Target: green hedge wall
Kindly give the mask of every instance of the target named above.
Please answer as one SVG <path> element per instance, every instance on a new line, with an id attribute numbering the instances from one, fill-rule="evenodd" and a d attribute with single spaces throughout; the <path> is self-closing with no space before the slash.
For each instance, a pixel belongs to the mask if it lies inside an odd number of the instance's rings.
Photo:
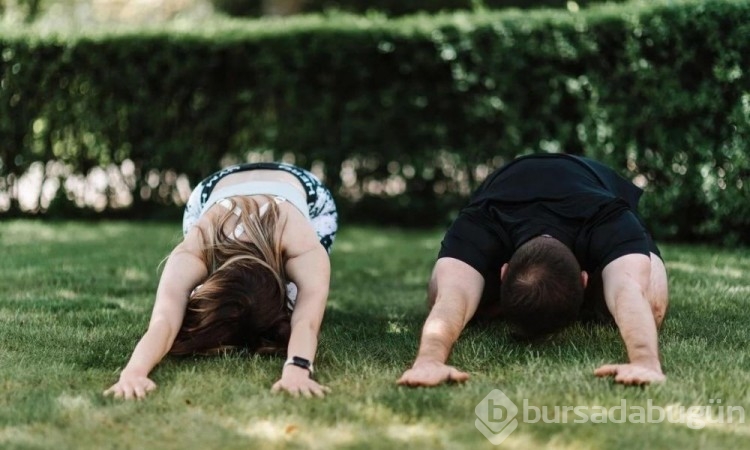
<path id="1" fill-rule="evenodd" d="M 517 155 L 537 151 L 560 151 L 597 157 L 647 186 L 643 213 L 659 239 L 750 242 L 750 163 L 747 139 L 750 129 L 750 2 L 713 0 L 596 7 L 575 14 L 550 11 L 417 16 L 395 20 L 349 16 L 312 16 L 280 21 L 231 21 L 210 27 L 59 36 L 0 33 L 0 189 L 13 194 L 18 178 L 35 161 L 62 161 L 73 173 L 86 174 L 96 166 L 133 161 L 136 175 L 129 185 L 135 204 L 124 213 L 146 215 L 173 203 L 174 173 L 186 173 L 192 183 L 224 164 L 257 156 L 293 158 L 298 165 L 318 165 L 337 194 L 345 220 L 366 219 L 401 224 L 444 225 L 485 172 Z M 65 194 L 49 210 L 67 210 Z M 155 172 L 163 186 L 156 189 Z"/>

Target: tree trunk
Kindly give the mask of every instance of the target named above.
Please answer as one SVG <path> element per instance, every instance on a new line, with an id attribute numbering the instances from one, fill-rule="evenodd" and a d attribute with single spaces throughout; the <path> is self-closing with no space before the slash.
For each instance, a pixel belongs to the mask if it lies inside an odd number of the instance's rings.
<path id="1" fill-rule="evenodd" d="M 262 9 L 263 15 L 278 16 L 287 16 L 301 13 L 304 2 L 304 0 L 262 0 Z"/>

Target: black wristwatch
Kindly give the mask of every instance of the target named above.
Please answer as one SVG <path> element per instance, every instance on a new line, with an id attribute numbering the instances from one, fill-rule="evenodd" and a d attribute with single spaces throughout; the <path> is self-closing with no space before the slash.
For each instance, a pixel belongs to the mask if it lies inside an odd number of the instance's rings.
<path id="1" fill-rule="evenodd" d="M 310 376 L 314 374 L 313 363 L 307 359 L 297 356 L 293 356 L 285 361 L 284 366 L 285 367 L 288 365 L 292 365 L 308 370 Z"/>

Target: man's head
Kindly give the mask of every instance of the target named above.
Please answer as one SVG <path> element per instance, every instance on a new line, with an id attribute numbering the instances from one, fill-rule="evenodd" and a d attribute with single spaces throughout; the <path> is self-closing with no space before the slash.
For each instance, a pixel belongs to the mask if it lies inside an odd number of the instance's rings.
<path id="1" fill-rule="evenodd" d="M 549 334 L 565 327 L 575 319 L 583 301 L 584 288 L 587 281 L 587 274 L 582 271 L 573 253 L 566 246 L 556 239 L 545 235 L 534 238 L 521 245 L 501 271 L 501 304 L 502 314 L 522 337 L 531 338 Z"/>

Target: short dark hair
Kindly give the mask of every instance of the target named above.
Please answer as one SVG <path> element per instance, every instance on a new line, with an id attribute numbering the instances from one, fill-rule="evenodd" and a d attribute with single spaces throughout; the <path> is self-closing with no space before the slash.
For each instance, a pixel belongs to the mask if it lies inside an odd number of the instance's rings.
<path id="1" fill-rule="evenodd" d="M 510 259 L 506 273 L 501 285 L 501 297 L 500 302 L 503 315 L 513 328 L 516 335 L 522 338 L 534 338 L 550 334 L 565 327 L 575 319 L 583 302 L 584 288 L 581 278 L 581 268 L 573 252 L 558 240 L 547 236 L 539 236 L 528 241 L 519 247 Z"/>

